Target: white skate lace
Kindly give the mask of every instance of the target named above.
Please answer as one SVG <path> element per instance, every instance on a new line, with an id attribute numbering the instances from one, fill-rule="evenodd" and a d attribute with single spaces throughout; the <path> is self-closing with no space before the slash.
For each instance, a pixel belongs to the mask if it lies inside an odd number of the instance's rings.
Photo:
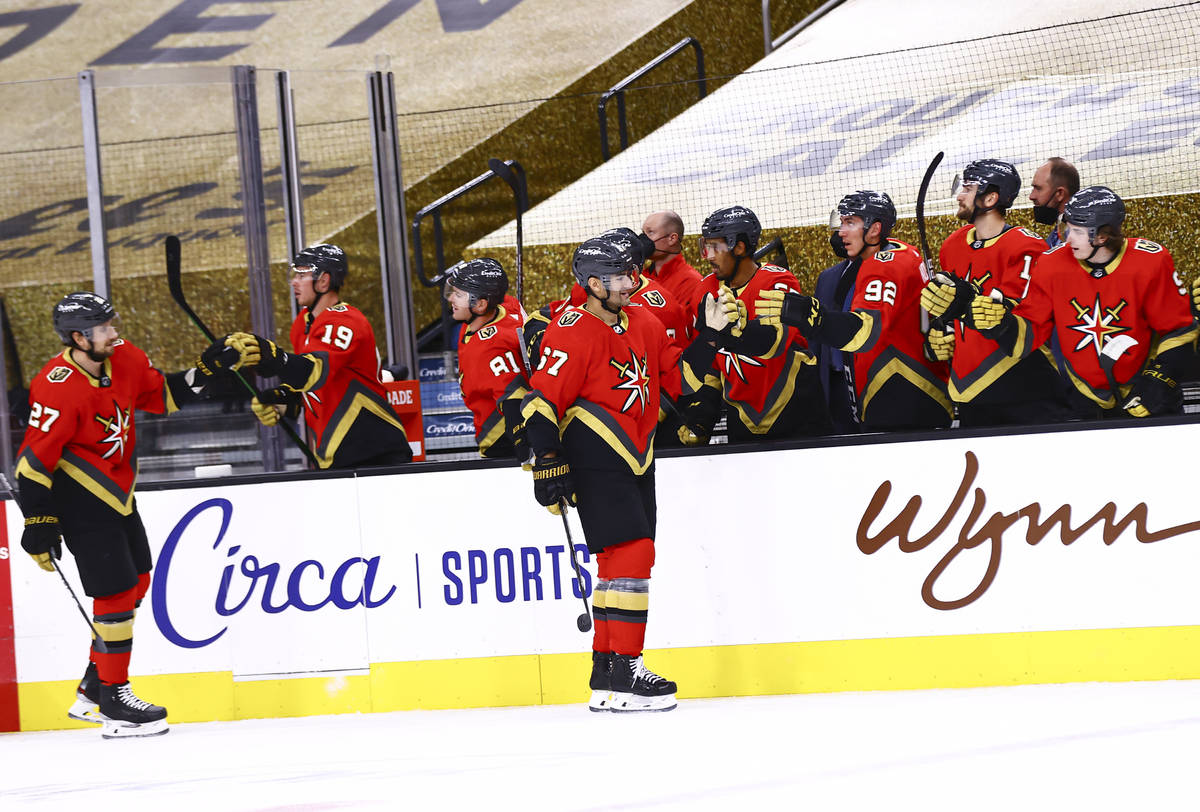
<path id="1" fill-rule="evenodd" d="M 119 687 L 117 692 L 119 700 L 125 705 L 140 710 L 146 710 L 151 707 L 151 703 L 142 700 L 135 695 L 129 685 L 126 684 Z"/>
<path id="2" fill-rule="evenodd" d="M 639 657 L 636 662 L 634 675 L 635 680 L 642 679 L 650 683 L 659 683 L 667 681 L 660 676 L 646 668 L 641 657 Z"/>

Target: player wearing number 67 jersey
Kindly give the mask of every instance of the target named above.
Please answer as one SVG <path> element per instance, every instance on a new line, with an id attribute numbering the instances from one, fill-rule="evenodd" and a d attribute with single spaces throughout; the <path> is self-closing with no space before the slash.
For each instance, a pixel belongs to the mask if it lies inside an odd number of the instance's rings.
<path id="1" fill-rule="evenodd" d="M 553 512 L 560 512 L 564 503 L 577 506 L 589 550 L 597 555 L 597 579 L 593 596 L 594 629 L 591 709 L 599 711 L 669 710 L 675 706 L 676 684 L 648 671 L 642 660 L 656 525 L 653 440 L 660 415 L 660 397 L 680 395 L 679 351 L 648 307 L 629 304 L 637 263 L 630 238 L 611 233 L 582 242 L 573 256 L 573 275 L 588 292 L 586 305 L 567 308 L 554 316 L 544 331 L 529 393 L 521 405 L 533 457 L 534 497 Z"/>
<path id="2" fill-rule="evenodd" d="M 946 391 L 946 364 L 925 357 L 920 310 L 920 294 L 925 281 L 920 256 L 913 247 L 888 237 L 897 217 L 889 195 L 872 191 L 857 191 L 844 197 L 832 214 L 830 223 L 837 231 L 849 258 L 862 260 L 854 280 L 849 311 L 835 310 L 813 297 L 768 290 L 756 304 L 764 322 L 790 324 L 810 339 L 854 356 L 852 363 L 844 363 L 859 422 L 868 429 L 905 429 L 946 427 L 951 423 L 953 408 Z"/>
<path id="3" fill-rule="evenodd" d="M 447 271 L 444 292 L 453 319 L 464 325 L 458 340 L 459 379 L 464 402 L 473 414 L 476 441 L 481 455 L 487 458 L 514 455 L 524 464 L 529 457 L 520 414 L 520 402 L 529 390 L 518 331 L 523 326 L 519 312 L 510 312 L 503 304 L 508 287 L 508 279 L 501 265 L 492 258 L 480 258 L 458 263 Z"/>
<path id="4" fill-rule="evenodd" d="M 970 162 L 956 181 L 953 191 L 958 204 L 957 217 L 969 223 L 951 234 L 939 250 L 940 275 L 928 284 L 923 300 L 939 328 L 943 323 L 950 331 L 932 330 L 929 337 L 931 352 L 940 360 L 950 360 L 949 395 L 957 405 L 961 426 L 997 425 L 1061 421 L 1068 416 L 1063 383 L 1048 345 L 1020 360 L 1011 358 L 996 342 L 968 327 L 973 318 L 969 308 L 957 318 L 946 319 L 944 304 L 952 303 L 958 290 L 972 297 L 976 294 L 1016 303 L 1025 296 L 1035 265 L 1046 246 L 1040 235 L 1007 224 L 1005 214 L 1015 199 L 1022 183 L 1013 165 L 992 158 Z"/>
<path id="5" fill-rule="evenodd" d="M 380 376 L 380 361 L 372 328 L 363 313 L 340 299 L 340 289 L 348 271 L 345 254 L 338 246 L 323 244 L 302 249 L 293 260 L 291 288 L 301 310 L 291 327 L 290 338 L 295 353 L 286 352 L 267 339 L 245 333 L 232 333 L 227 342 L 240 351 L 243 364 L 266 376 L 278 376 L 282 385 L 255 398 L 251 406 L 261 423 L 275 426 L 281 414 L 297 416 L 303 409 L 310 443 L 321 468 L 346 468 L 411 462 L 412 454 L 402 424 L 389 403 Z"/>

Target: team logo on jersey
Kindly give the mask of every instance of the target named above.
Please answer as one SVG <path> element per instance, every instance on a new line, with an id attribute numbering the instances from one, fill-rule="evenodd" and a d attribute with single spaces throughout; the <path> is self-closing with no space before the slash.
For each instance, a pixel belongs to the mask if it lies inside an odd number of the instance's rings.
<path id="1" fill-rule="evenodd" d="M 891 261 L 894 257 L 894 251 L 880 251 L 875 254 L 875 259 L 880 262 L 887 262 Z"/>
<path id="2" fill-rule="evenodd" d="M 477 336 L 479 340 L 485 340 L 489 339 L 497 334 L 498 329 L 494 324 L 489 326 L 485 327 L 478 331 Z"/>
<path id="3" fill-rule="evenodd" d="M 107 459 L 115 454 L 119 454 L 123 460 L 132 424 L 132 409 L 124 410 L 114 401 L 114 413 L 112 417 L 107 417 L 97 414 L 94 418 L 108 434 L 99 441 L 109 446 L 108 450 L 102 455 L 102 459 Z"/>
<path id="4" fill-rule="evenodd" d="M 1128 327 L 1118 325 L 1120 313 L 1128 303 L 1122 299 L 1115 307 L 1105 308 L 1101 303 L 1097 293 L 1094 304 L 1089 308 L 1082 305 L 1072 297 L 1071 304 L 1075 310 L 1080 324 L 1070 325 L 1070 329 L 1080 332 L 1082 336 L 1074 350 L 1079 351 L 1091 344 L 1099 356 L 1106 341 L 1115 335 L 1127 331 Z"/>
<path id="5" fill-rule="evenodd" d="M 664 308 L 666 305 L 666 301 L 660 292 L 651 290 L 644 293 L 642 297 L 646 304 L 658 308 Z"/>
<path id="6" fill-rule="evenodd" d="M 559 318 L 558 322 L 559 326 L 568 327 L 577 322 L 581 317 L 581 312 L 572 310 L 565 313 Z"/>
<path id="7" fill-rule="evenodd" d="M 743 370 L 743 366 L 756 367 L 764 367 L 763 363 L 753 357 L 733 353 L 723 347 L 719 352 L 724 376 L 727 380 L 734 376 L 743 383 L 747 383 L 747 379 Z"/>
<path id="8" fill-rule="evenodd" d="M 621 408 L 621 412 L 627 412 L 635 402 L 641 402 L 641 409 L 644 413 L 648 407 L 649 389 L 650 380 L 647 371 L 647 362 L 644 356 L 640 359 L 630 351 L 630 363 L 620 363 L 615 359 L 610 360 L 610 364 L 617 372 L 621 381 L 611 388 L 617 391 L 624 391 L 628 393 L 625 403 Z"/>
<path id="9" fill-rule="evenodd" d="M 1163 247 L 1161 245 L 1146 239 L 1138 238 L 1134 245 L 1134 249 L 1137 250 L 1153 254 L 1163 251 Z"/>
<path id="10" fill-rule="evenodd" d="M 57 366 L 50 371 L 47 375 L 48 382 L 57 383 L 65 381 L 69 377 L 73 370 L 71 368 L 63 366 Z"/>

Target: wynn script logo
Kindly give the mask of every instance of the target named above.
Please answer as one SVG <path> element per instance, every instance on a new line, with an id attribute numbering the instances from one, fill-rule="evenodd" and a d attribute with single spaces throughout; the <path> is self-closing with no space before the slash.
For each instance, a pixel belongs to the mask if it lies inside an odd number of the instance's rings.
<path id="1" fill-rule="evenodd" d="M 999 570 L 1005 533 L 1020 522 L 1026 522 L 1024 539 L 1028 545 L 1036 545 L 1056 530 L 1062 545 L 1069 545 L 1099 524 L 1104 545 L 1112 545 L 1132 526 L 1134 538 L 1141 543 L 1151 543 L 1200 530 L 1200 520 L 1156 531 L 1149 529 L 1148 505 L 1140 501 L 1118 520 L 1118 506 L 1110 501 L 1076 527 L 1072 525 L 1072 505 L 1060 505 L 1043 519 L 1044 508 L 1036 501 L 1011 513 L 997 511 L 983 519 L 988 496 L 982 487 L 973 487 L 979 470 L 979 463 L 975 453 L 967 451 L 964 475 L 957 491 L 934 526 L 922 536 L 912 538 L 924 499 L 915 494 L 879 533 L 871 535 L 870 529 L 886 508 L 892 491 L 892 483 L 886 480 L 880 484 L 865 510 L 857 530 L 856 544 L 864 554 L 872 555 L 894 538 L 903 553 L 920 552 L 942 537 L 956 520 L 960 523 L 956 541 L 929 573 L 922 585 L 921 596 L 926 604 L 934 609 L 951 610 L 967 606 L 984 594 L 994 581 Z M 934 595 L 937 580 L 953 565 L 961 552 L 990 544 L 990 555 L 986 569 L 978 583 L 968 594 L 948 601 Z M 973 488 L 973 501 L 965 517 L 959 516 Z"/>

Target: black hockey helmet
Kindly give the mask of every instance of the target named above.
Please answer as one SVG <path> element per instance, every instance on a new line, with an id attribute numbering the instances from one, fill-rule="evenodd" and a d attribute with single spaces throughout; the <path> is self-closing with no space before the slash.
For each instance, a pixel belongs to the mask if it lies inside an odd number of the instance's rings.
<path id="1" fill-rule="evenodd" d="M 330 244 L 319 244 L 302 249 L 296 254 L 291 264 L 292 270 L 307 268 L 311 268 L 314 282 L 323 274 L 330 274 L 330 289 L 335 291 L 340 289 L 348 273 L 348 265 L 345 253 L 340 247 Z"/>
<path id="2" fill-rule="evenodd" d="M 867 190 L 859 190 L 842 197 L 831 216 L 830 227 L 834 229 L 839 227 L 841 217 L 856 216 L 862 218 L 864 234 L 876 222 L 882 223 L 881 241 L 887 239 L 897 220 L 896 210 L 891 199 L 886 193 Z"/>
<path id="3" fill-rule="evenodd" d="M 607 232 L 603 235 L 587 239 L 576 248 L 572 261 L 572 271 L 577 281 L 586 291 L 589 277 L 598 277 L 607 291 L 611 276 L 632 275 L 641 267 L 634 254 L 634 250 L 627 237 L 615 233 Z"/>
<path id="4" fill-rule="evenodd" d="M 744 206 L 737 205 L 721 208 L 711 213 L 704 221 L 701 228 L 702 239 L 723 238 L 732 252 L 740 240 L 746 244 L 746 257 L 752 257 L 757 247 L 761 234 L 761 224 L 754 212 Z"/>
<path id="5" fill-rule="evenodd" d="M 65 344 L 73 345 L 72 333 L 76 331 L 80 332 L 90 339 L 92 328 L 114 319 L 117 314 L 112 304 L 104 298 L 92 292 L 81 291 L 71 293 L 58 302 L 53 311 L 53 329 Z"/>
<path id="6" fill-rule="evenodd" d="M 494 308 L 500 305 L 509 287 L 508 277 L 500 263 L 495 259 L 485 257 L 461 261 L 448 269 L 445 275 L 445 284 L 461 290 L 470 296 L 469 307 L 474 307 L 478 299 L 483 298 L 487 300 L 489 307 Z"/>
<path id="7" fill-rule="evenodd" d="M 1010 163 L 996 159 L 988 158 L 973 161 L 968 164 L 956 181 L 951 193 L 956 197 L 962 186 L 969 185 L 976 185 L 978 190 L 976 194 L 976 211 L 985 211 L 978 203 L 993 185 L 1000 197 L 995 208 L 1001 211 L 1006 211 L 1011 207 L 1019 192 L 1021 184 L 1020 177 L 1015 167 Z"/>
<path id="8" fill-rule="evenodd" d="M 635 233 L 632 229 L 625 227 L 620 227 L 603 232 L 600 237 L 627 241 L 629 245 L 629 250 L 639 267 L 644 266 L 645 263 L 655 251 L 654 241 L 643 233 Z"/>
<path id="9" fill-rule="evenodd" d="M 1118 235 L 1125 216 L 1125 207 L 1121 198 L 1107 186 L 1090 186 L 1081 189 L 1068 201 L 1063 211 L 1063 221 L 1068 224 L 1088 228 L 1089 239 L 1094 240 L 1100 227 L 1108 225 Z"/>

